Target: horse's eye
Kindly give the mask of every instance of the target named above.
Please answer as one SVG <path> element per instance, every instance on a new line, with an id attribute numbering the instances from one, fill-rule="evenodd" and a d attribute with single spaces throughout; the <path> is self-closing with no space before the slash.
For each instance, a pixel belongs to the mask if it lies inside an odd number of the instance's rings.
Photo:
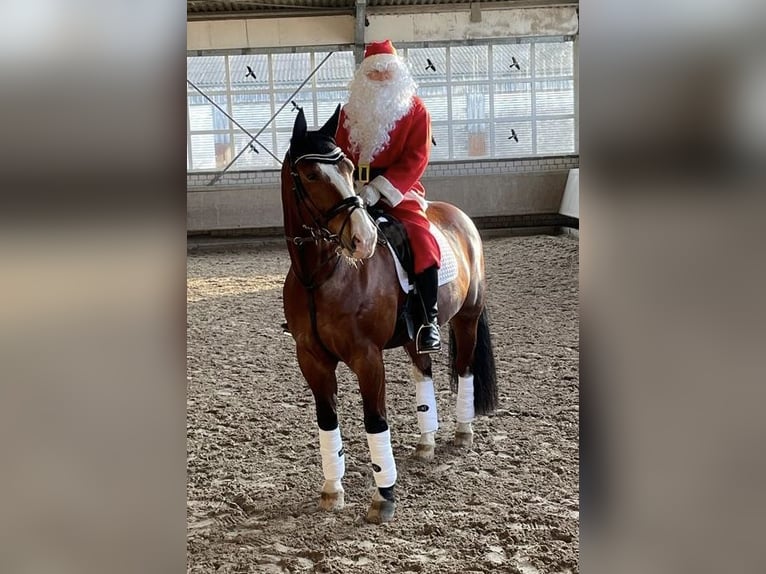
<path id="1" fill-rule="evenodd" d="M 318 175 L 315 173 L 309 173 L 305 176 L 307 180 L 312 182 L 318 180 Z"/>

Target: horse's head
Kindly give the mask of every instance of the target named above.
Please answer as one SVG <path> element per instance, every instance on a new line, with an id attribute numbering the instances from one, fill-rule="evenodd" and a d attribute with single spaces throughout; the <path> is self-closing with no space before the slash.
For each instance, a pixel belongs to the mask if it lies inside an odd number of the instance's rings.
<path id="1" fill-rule="evenodd" d="M 356 259 L 366 259 L 373 255 L 377 239 L 377 229 L 364 208 L 363 200 L 355 194 L 352 177 L 354 166 L 337 145 L 334 140 L 340 113 L 340 104 L 331 118 L 317 131 L 308 131 L 303 109 L 299 110 L 294 126 L 287 159 L 299 205 L 297 206 L 304 224 L 321 231 L 328 230 L 339 242 L 345 256 Z"/>

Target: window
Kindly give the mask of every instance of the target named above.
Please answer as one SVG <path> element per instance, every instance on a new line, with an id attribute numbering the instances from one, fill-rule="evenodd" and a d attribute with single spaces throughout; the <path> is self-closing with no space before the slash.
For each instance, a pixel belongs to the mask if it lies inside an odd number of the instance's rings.
<path id="1" fill-rule="evenodd" d="M 332 54 L 303 88 L 291 98 L 292 94 L 330 52 L 313 52 L 187 57 L 187 78 L 236 120 L 241 126 L 254 135 L 263 129 L 255 142 L 198 92 L 189 85 L 187 99 L 188 145 L 188 170 L 222 170 L 239 154 L 231 170 L 275 169 L 280 164 L 271 154 L 281 160 L 288 148 L 296 111 L 291 102 L 303 108 L 309 127 L 316 128 L 330 117 L 337 105 L 347 100 L 347 87 L 355 70 L 353 53 L 341 51 Z M 280 108 L 281 112 L 270 122 Z"/>
<path id="2" fill-rule="evenodd" d="M 431 113 L 433 138 L 431 161 L 505 158 L 575 154 L 575 132 L 573 42 L 564 38 L 532 38 L 507 43 L 495 42 L 485 44 L 418 47 L 397 46 L 398 52 L 406 57 L 419 87 L 417 91 Z M 319 66 L 317 72 L 291 100 L 304 109 L 309 126 L 315 128 L 328 119 L 338 104 L 347 101 L 347 88 L 355 69 L 353 53 L 349 51 L 328 52 L 323 51 L 187 57 L 187 77 L 253 135 L 263 130 L 256 144 L 223 114 L 192 88 L 188 87 L 188 139 L 187 162 L 189 170 L 221 170 L 239 155 L 232 170 L 275 169 L 280 164 L 271 154 L 281 159 L 287 151 L 296 109 L 290 102 L 290 95 Z M 283 110 L 263 129 L 282 106 Z"/>
<path id="3" fill-rule="evenodd" d="M 412 48 L 400 50 L 408 59 L 419 87 L 419 94 L 431 113 L 435 145 L 432 149 L 431 161 L 558 155 L 575 153 L 573 42 L 567 39 L 540 38 L 527 39 L 513 43 L 489 43 L 485 45 L 455 45 L 427 48 Z"/>

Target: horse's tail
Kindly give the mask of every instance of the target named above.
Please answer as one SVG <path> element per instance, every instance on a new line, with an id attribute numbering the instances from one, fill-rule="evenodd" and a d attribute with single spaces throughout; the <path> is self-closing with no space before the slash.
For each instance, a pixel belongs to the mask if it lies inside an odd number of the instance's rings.
<path id="1" fill-rule="evenodd" d="M 476 415 L 482 415 L 491 414 L 496 409 L 498 401 L 498 394 L 494 353 L 490 333 L 487 309 L 485 306 L 478 320 L 476 342 L 472 370 L 474 382 L 474 406 Z M 450 343 L 451 387 L 453 392 L 457 392 L 458 378 L 455 359 L 457 350 L 457 345 L 454 333 L 450 328 Z"/>

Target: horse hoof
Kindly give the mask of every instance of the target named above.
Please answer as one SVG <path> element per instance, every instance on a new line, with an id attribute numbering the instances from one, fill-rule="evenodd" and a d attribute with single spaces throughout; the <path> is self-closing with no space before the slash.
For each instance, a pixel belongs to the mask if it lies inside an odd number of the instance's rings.
<path id="1" fill-rule="evenodd" d="M 434 445 L 422 444 L 417 444 L 414 455 L 415 458 L 421 460 L 425 461 L 429 461 L 434 458 L 435 450 Z"/>
<path id="2" fill-rule="evenodd" d="M 322 510 L 331 511 L 338 511 L 344 508 L 344 491 L 332 493 L 322 492 L 319 505 Z"/>
<path id="3" fill-rule="evenodd" d="M 473 444 L 473 433 L 460 432 L 456 432 L 455 435 L 454 443 L 456 447 L 465 448 L 470 448 Z"/>
<path id="4" fill-rule="evenodd" d="M 381 524 L 389 522 L 393 519 L 396 505 L 394 501 L 385 500 L 379 501 L 375 500 L 371 504 L 366 517 L 367 522 L 375 524 Z"/>

